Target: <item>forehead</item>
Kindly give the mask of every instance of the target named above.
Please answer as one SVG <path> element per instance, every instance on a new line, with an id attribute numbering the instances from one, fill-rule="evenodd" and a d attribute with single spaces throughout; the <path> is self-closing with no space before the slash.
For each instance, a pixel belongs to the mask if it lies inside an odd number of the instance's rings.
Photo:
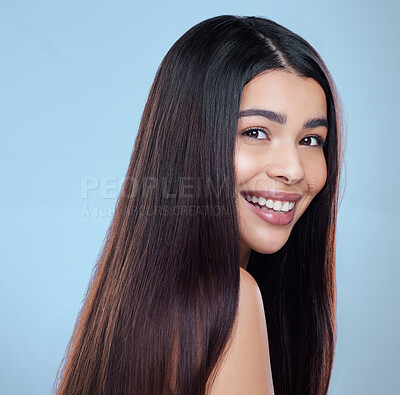
<path id="1" fill-rule="evenodd" d="M 241 111 L 248 109 L 266 109 L 287 114 L 289 119 L 294 116 L 303 118 L 307 118 L 311 116 L 326 116 L 327 109 L 325 93 L 320 85 L 314 79 L 306 77 L 301 77 L 291 72 L 274 70 L 261 73 L 252 79 L 244 88 L 242 94 L 241 107 Z"/>

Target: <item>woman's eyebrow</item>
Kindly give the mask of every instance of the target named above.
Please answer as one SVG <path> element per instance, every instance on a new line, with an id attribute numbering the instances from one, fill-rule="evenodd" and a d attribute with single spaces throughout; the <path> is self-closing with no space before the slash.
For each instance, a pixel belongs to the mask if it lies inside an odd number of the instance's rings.
<path id="1" fill-rule="evenodd" d="M 272 111 L 263 109 L 247 109 L 249 110 L 240 111 L 239 113 L 239 117 L 254 116 L 261 116 L 266 118 L 270 120 L 281 124 L 285 124 L 287 119 L 286 115 Z"/>
<path id="2" fill-rule="evenodd" d="M 261 116 L 279 124 L 285 124 L 287 120 L 287 116 L 285 114 L 279 113 L 273 111 L 262 109 L 247 109 L 249 110 L 239 111 L 239 117 L 254 116 Z M 323 118 L 314 118 L 305 122 L 302 129 L 315 128 L 321 126 L 328 128 L 328 123 L 327 119 Z"/>
<path id="3" fill-rule="evenodd" d="M 323 118 L 316 118 L 308 120 L 303 126 L 303 129 L 314 128 L 321 126 L 326 127 L 328 130 L 328 123 L 327 119 Z"/>

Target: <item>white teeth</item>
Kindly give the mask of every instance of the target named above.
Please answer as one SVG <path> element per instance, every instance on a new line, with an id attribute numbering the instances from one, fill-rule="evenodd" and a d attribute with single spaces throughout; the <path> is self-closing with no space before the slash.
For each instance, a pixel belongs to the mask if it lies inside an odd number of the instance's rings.
<path id="1" fill-rule="evenodd" d="M 281 210 L 282 204 L 283 203 L 279 201 L 275 201 L 273 205 L 273 209 L 276 210 Z"/>
<path id="2" fill-rule="evenodd" d="M 289 202 L 286 202 L 282 205 L 281 210 L 285 212 L 289 211 Z"/>
<path id="3" fill-rule="evenodd" d="M 265 206 L 267 202 L 267 201 L 264 197 L 260 197 L 258 200 L 259 205 L 261 206 Z"/>
<path id="4" fill-rule="evenodd" d="M 266 206 L 267 208 L 272 209 L 275 211 L 289 212 L 288 211 L 292 210 L 295 205 L 295 202 L 283 201 L 268 199 L 261 197 L 257 198 L 256 196 L 246 195 L 245 197 L 248 201 L 258 205 L 262 207 L 262 206 Z"/>
<path id="5" fill-rule="evenodd" d="M 266 206 L 271 209 L 272 209 L 274 204 L 272 200 L 270 199 L 269 198 L 266 202 Z"/>

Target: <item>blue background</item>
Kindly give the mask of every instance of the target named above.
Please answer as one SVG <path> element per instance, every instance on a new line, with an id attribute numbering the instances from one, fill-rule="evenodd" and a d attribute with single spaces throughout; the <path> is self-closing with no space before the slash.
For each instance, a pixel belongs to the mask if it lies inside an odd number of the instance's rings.
<path id="1" fill-rule="evenodd" d="M 317 49 L 331 71 L 344 104 L 348 136 L 344 196 L 339 212 L 337 249 L 338 341 L 334 369 L 329 394 L 398 394 L 400 314 L 399 309 L 399 208 L 397 203 L 399 191 L 399 129 L 397 117 L 399 102 L 399 4 L 394 1 L 344 1 L 324 2 L 319 0 L 287 1 L 171 1 L 134 2 L 130 1 L 8 1 L 0 0 L 0 131 L 1 135 L 0 252 L 1 267 L 0 394 L 44 394 L 49 393 L 74 325 L 97 255 L 100 250 L 127 167 L 143 107 L 158 65 L 170 47 L 187 29 L 204 19 L 221 14 L 258 15 L 272 19 L 301 35 Z M 88 182 L 95 188 L 86 194 L 82 186 Z"/>

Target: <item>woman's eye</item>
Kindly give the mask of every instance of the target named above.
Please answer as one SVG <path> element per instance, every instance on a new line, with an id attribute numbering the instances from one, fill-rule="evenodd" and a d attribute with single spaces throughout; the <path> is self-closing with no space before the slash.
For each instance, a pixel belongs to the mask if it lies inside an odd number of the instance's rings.
<path id="1" fill-rule="evenodd" d="M 251 128 L 253 129 L 248 129 L 242 132 L 242 136 L 243 135 L 247 137 L 259 140 L 264 140 L 268 138 L 268 134 L 267 131 L 264 130 L 259 128 Z"/>
<path id="2" fill-rule="evenodd" d="M 320 137 L 318 136 L 305 136 L 300 142 L 301 145 L 312 146 L 319 146 L 323 145 L 325 141 Z"/>

